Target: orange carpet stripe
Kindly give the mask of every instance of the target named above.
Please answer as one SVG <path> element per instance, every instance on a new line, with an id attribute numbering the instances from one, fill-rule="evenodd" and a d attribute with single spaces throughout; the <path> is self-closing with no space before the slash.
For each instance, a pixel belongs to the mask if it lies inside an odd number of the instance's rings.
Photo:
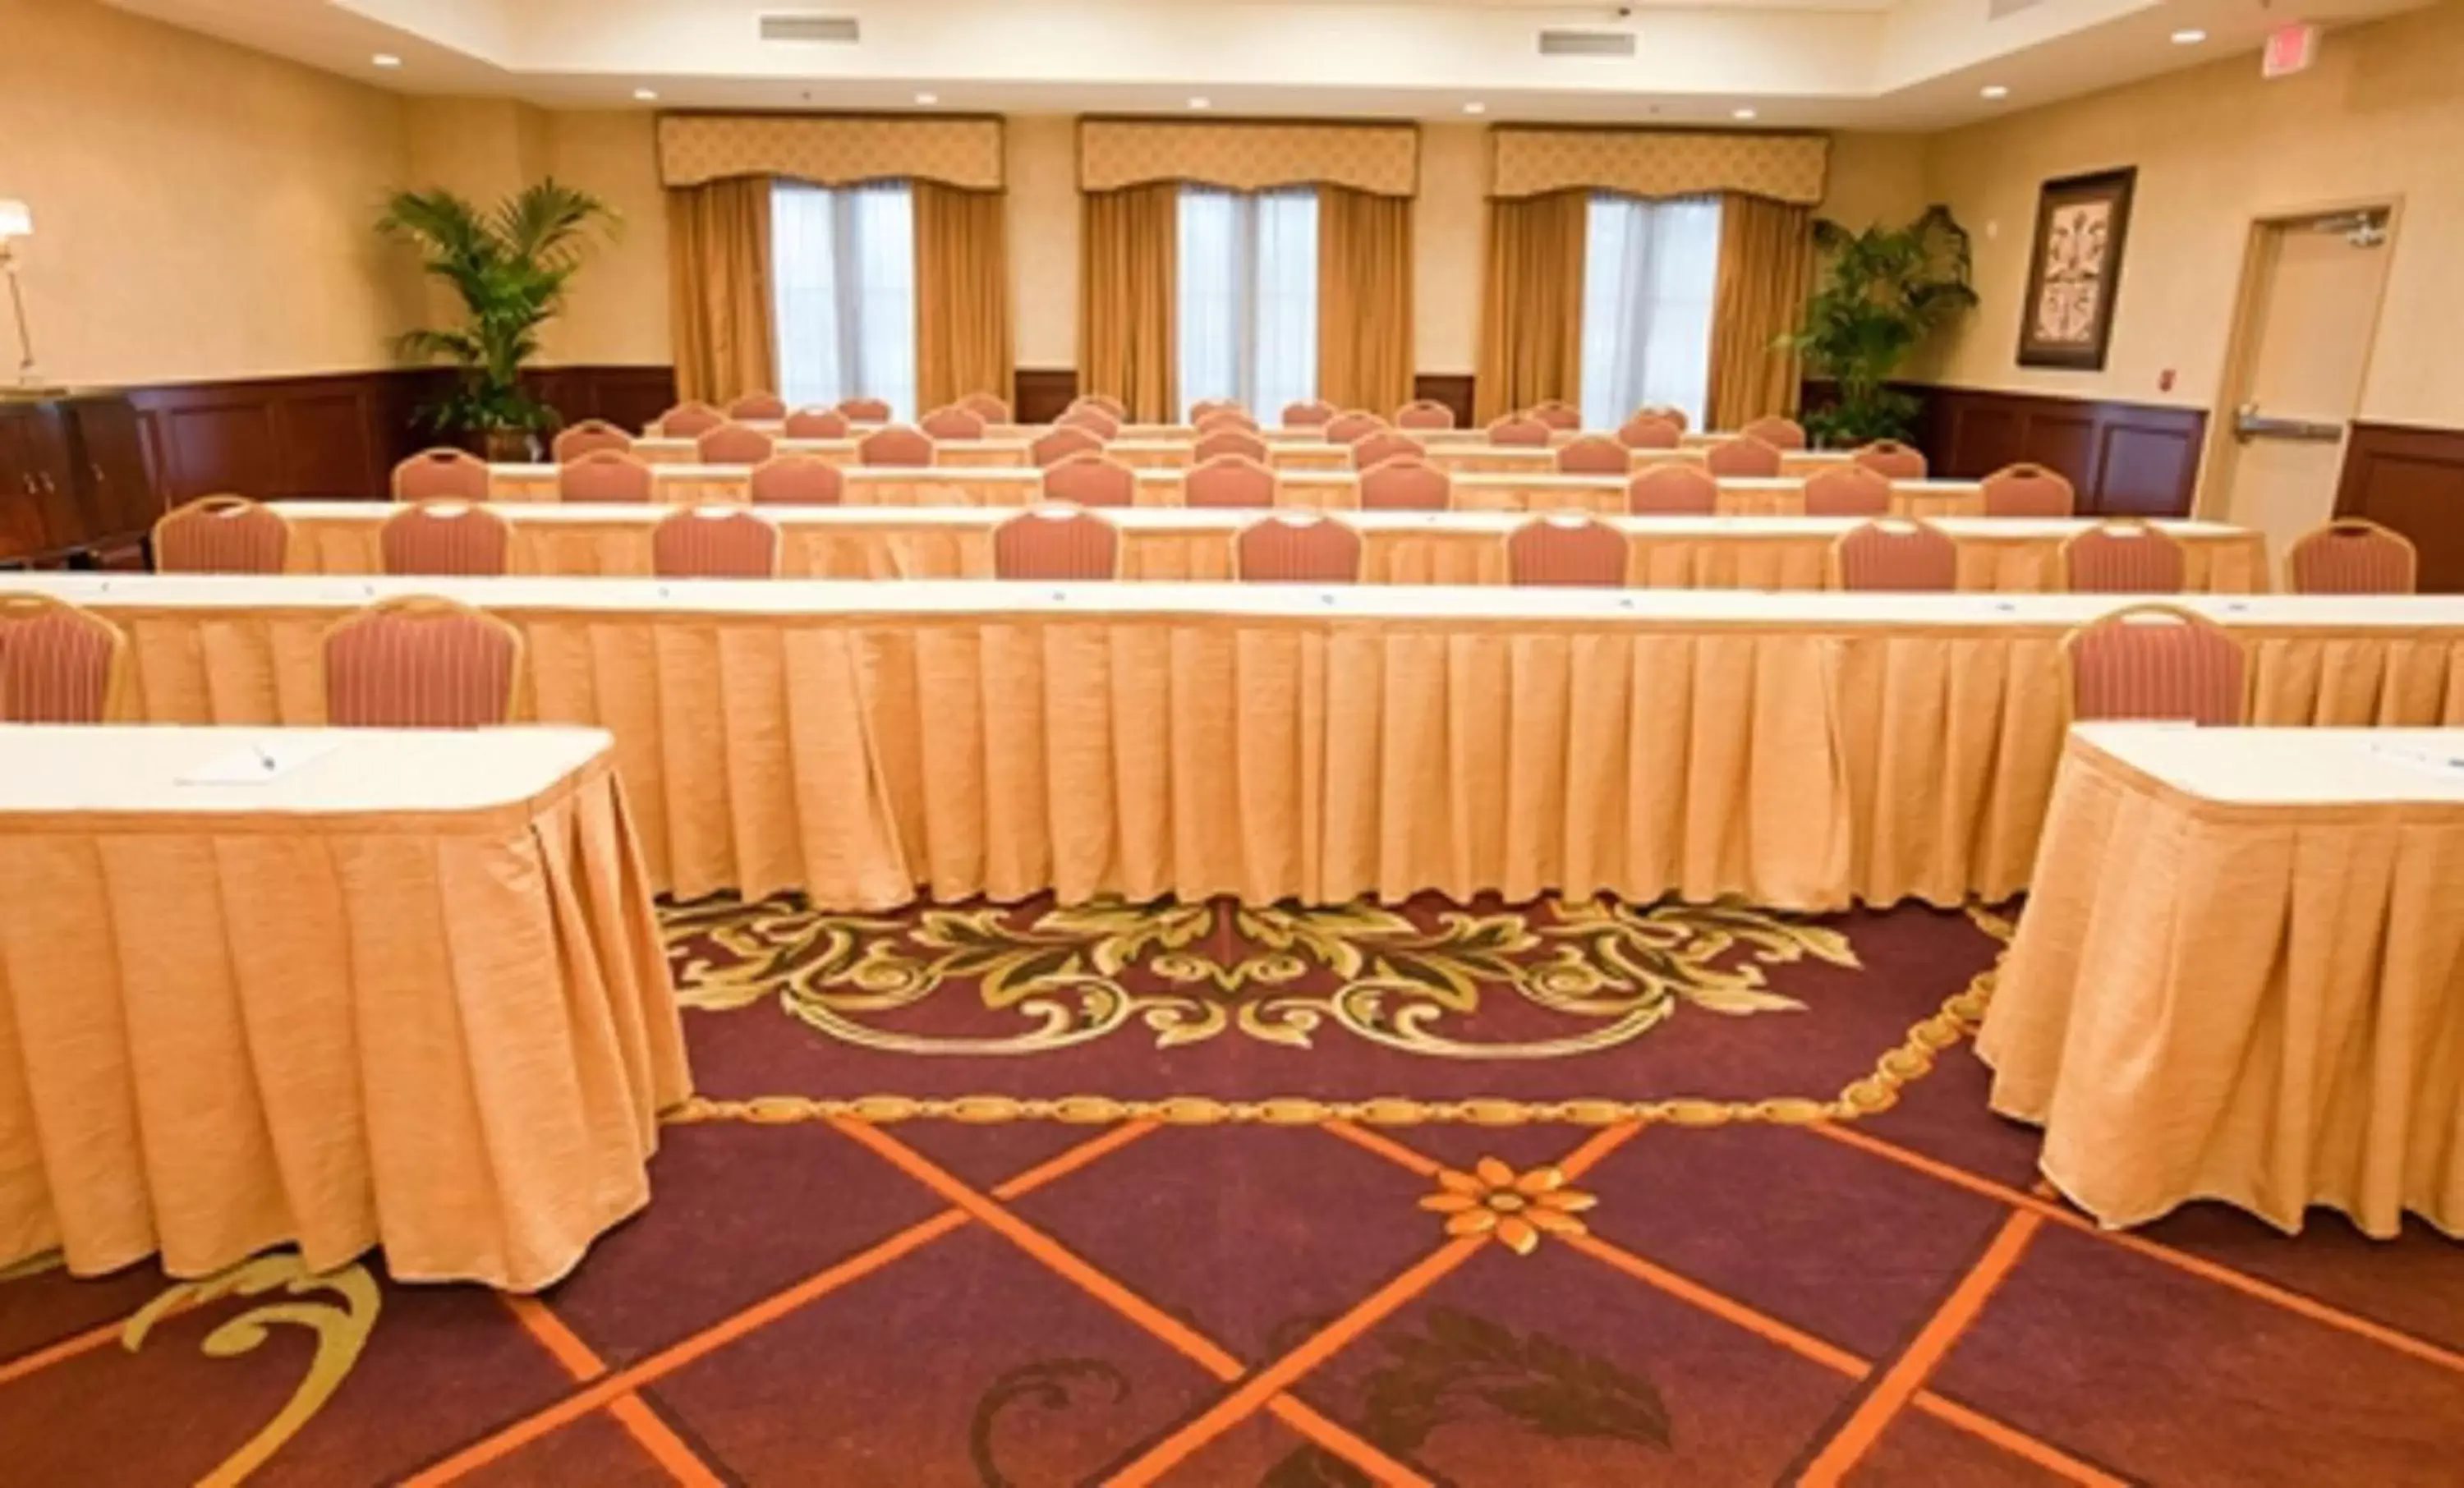
<path id="1" fill-rule="evenodd" d="M 1434 1177 L 1443 1165 L 1378 1132 L 1346 1121 L 1330 1121 L 1321 1124 L 1321 1129 L 1363 1149 L 1426 1177 Z"/>
<path id="2" fill-rule="evenodd" d="M 539 1299 L 534 1296 L 497 1292 L 499 1302 L 524 1328 L 577 1382 L 586 1382 L 605 1372 L 605 1363 Z"/>
<path id="3" fill-rule="evenodd" d="M 676 1481 L 693 1488 L 723 1488 L 723 1482 L 687 1443 L 635 1393 L 627 1393 L 610 1403 L 606 1412 Z M 606 1363 L 545 1303 L 533 1296 L 498 1293 L 499 1300 L 535 1340 L 539 1343 L 577 1382 L 586 1382 L 606 1373 Z"/>
<path id="4" fill-rule="evenodd" d="M 2032 1212 L 2010 1214 L 1981 1257 L 1818 1454 L 1798 1480 L 1802 1488 L 1834 1488 L 1888 1428 L 1979 1314 L 1995 1289 L 2016 1265 L 2044 1219 Z"/>
<path id="5" fill-rule="evenodd" d="M 1202 1446 L 1257 1411 L 1264 1404 L 1450 1273 L 1490 1240 L 1474 1236 L 1452 1239 L 1418 1261 L 1340 1318 L 1265 1368 L 1250 1376 L 1208 1410 L 1162 1440 L 1108 1482 L 1108 1488 L 1135 1488 L 1154 1482 Z"/>
<path id="6" fill-rule="evenodd" d="M 2034 1436 L 1925 1390 L 1915 1395 L 1909 1405 L 1915 1409 L 2087 1488 L 2129 1488 L 2128 1481 L 2088 1464 Z"/>
<path id="7" fill-rule="evenodd" d="M 1267 1403 L 1266 1411 L 1325 1450 L 1346 1458 L 1384 1488 L 1436 1488 L 1434 1481 L 1399 1463 L 1374 1445 L 1290 1394 L 1281 1395 Z"/>
<path id="8" fill-rule="evenodd" d="M 2074 1210 L 1845 1127 L 1816 1124 L 1799 1128 L 2040 1215 L 2044 1218 L 2330 1326 L 2345 1331 L 2452 1371 L 2464 1373 L 2464 1354 L 2211 1260 L 2126 1233 L 2108 1230 Z"/>
<path id="9" fill-rule="evenodd" d="M 129 1319 L 125 1318 L 84 1331 L 0 1364 L 0 1385 L 4 1385 L 102 1346 L 118 1343 L 128 1325 Z M 167 1308 L 162 1316 L 164 1320 L 182 1314 L 199 1304 L 193 1302 L 184 1302 Z"/>
<path id="10" fill-rule="evenodd" d="M 1870 1371 L 1871 1364 L 1858 1356 L 1592 1235 L 1550 1237 L 1710 1314 L 1850 1378 L 1861 1378 Z"/>
<path id="11" fill-rule="evenodd" d="M 1571 1179 L 1578 1177 L 1643 1129 L 1640 1123 L 1629 1123 L 1601 1128 L 1554 1165 Z"/>
<path id="12" fill-rule="evenodd" d="M 1121 1148 L 1158 1129 L 1160 1123 L 1154 1120 L 1137 1120 L 1112 1127 L 1097 1137 L 1072 1147 L 1039 1165 L 995 1186 L 990 1193 L 1004 1200 L 1018 1198 L 1085 1167 Z"/>

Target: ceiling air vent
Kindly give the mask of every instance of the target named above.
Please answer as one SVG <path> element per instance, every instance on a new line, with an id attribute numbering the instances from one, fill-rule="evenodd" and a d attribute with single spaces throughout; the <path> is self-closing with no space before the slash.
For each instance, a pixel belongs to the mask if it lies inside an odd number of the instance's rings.
<path id="1" fill-rule="evenodd" d="M 1989 20 L 1997 20 L 2039 5 L 2044 0 L 1987 0 L 1987 14 Z"/>
<path id="2" fill-rule="evenodd" d="M 1541 55 L 1561 56 L 1631 57 L 1636 55 L 1636 38 L 1632 33 L 1573 30 L 1543 30 L 1538 34 L 1538 48 Z"/>
<path id="3" fill-rule="evenodd" d="M 759 18 L 759 36 L 765 41 L 853 43 L 859 40 L 859 22 L 855 16 L 794 13 L 762 14 Z"/>

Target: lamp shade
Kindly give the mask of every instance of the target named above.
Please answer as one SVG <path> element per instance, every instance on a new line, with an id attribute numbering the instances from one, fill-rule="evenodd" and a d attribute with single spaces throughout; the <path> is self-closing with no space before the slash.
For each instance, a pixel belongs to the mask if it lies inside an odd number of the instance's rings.
<path id="1" fill-rule="evenodd" d="M 30 208 L 24 201 L 0 199 L 0 239 L 32 236 L 32 219 Z"/>

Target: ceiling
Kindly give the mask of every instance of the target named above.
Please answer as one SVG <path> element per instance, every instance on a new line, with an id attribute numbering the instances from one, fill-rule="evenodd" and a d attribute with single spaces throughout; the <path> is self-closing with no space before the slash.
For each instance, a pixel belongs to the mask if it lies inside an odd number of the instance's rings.
<path id="1" fill-rule="evenodd" d="M 550 106 L 918 109 L 1016 112 L 1187 112 L 1200 98 L 1211 113 L 1594 121 L 1710 122 L 1789 127 L 1944 128 L 2256 48 L 2268 29 L 2292 15 L 2335 25 L 2416 7 L 2418 0 L 1652 0 L 1588 6 L 1519 0 L 108 0 L 121 8 L 404 92 L 513 97 Z M 762 40 L 759 18 L 772 13 L 854 16 L 862 33 L 856 43 Z M 1542 55 L 1543 29 L 1634 38 L 1631 56 Z M 2184 30 L 2207 33 L 2196 45 L 2170 39 Z"/>

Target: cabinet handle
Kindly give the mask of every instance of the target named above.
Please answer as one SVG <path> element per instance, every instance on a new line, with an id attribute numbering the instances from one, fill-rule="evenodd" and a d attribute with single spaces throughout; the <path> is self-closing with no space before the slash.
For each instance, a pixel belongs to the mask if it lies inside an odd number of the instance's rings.
<path id="1" fill-rule="evenodd" d="M 56 487 L 49 471 L 38 472 L 38 477 L 43 493 L 48 495 L 56 493 Z"/>

